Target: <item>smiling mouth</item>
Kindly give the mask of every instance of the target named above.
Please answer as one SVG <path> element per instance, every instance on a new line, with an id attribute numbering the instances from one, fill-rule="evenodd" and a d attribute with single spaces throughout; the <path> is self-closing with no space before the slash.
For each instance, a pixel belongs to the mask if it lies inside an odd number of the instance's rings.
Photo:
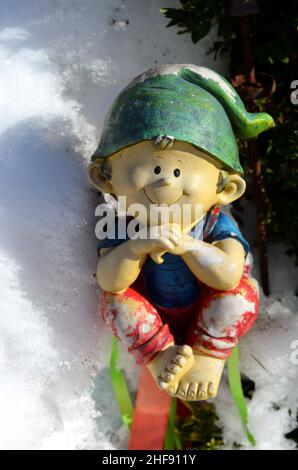
<path id="1" fill-rule="evenodd" d="M 165 205 L 169 206 L 176 203 L 181 199 L 184 194 L 184 192 L 181 192 L 181 193 L 177 199 L 173 201 L 169 204 L 163 203 L 162 202 L 158 203 L 152 200 L 150 196 L 148 194 L 145 187 L 144 188 L 144 192 L 147 197 L 151 203 L 159 206 L 161 205 Z"/>

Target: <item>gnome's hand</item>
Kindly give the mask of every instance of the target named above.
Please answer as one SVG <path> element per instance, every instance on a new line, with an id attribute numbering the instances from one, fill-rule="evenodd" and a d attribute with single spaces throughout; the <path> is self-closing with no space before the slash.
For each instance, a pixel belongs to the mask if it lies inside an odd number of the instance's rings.
<path id="1" fill-rule="evenodd" d="M 165 250 L 157 249 L 150 253 L 151 258 L 158 264 L 163 263 L 163 255 L 167 252 L 179 256 L 189 252 L 199 252 L 201 249 L 204 241 L 195 239 L 189 235 L 181 232 L 179 239 L 176 243 L 174 248 L 172 248 Z"/>
<path id="2" fill-rule="evenodd" d="M 181 243 L 181 230 L 179 226 L 175 224 L 168 224 L 161 226 L 155 226 L 148 228 L 147 227 L 143 229 L 144 233 L 139 232 L 139 238 L 129 241 L 130 246 L 132 251 L 139 256 L 149 254 L 158 253 L 163 254 L 166 252 L 175 252 L 178 248 Z M 159 264 L 163 262 L 163 258 L 159 258 L 159 261 L 155 261 L 159 263 Z"/>
<path id="3" fill-rule="evenodd" d="M 163 264 L 163 257 L 166 252 L 176 255 L 181 255 L 186 252 L 185 241 L 185 237 L 182 231 L 180 226 L 176 224 L 168 224 L 157 228 L 160 230 L 164 237 L 171 241 L 174 246 L 169 247 L 165 250 L 160 248 L 153 250 L 150 254 L 151 258 L 158 264 Z"/>

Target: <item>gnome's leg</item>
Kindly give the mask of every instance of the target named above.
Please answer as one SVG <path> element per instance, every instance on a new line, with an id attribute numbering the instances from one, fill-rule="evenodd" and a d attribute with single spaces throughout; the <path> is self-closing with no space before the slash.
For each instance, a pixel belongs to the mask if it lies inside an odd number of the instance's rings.
<path id="1" fill-rule="evenodd" d="M 148 363 L 156 354 L 163 350 L 166 346 L 174 341 L 167 324 L 163 323 L 155 307 L 149 303 L 146 299 L 132 288 L 128 288 L 125 292 L 115 294 L 107 292 L 103 292 L 99 308 L 105 323 L 112 328 L 114 335 L 128 347 L 128 351 L 134 356 L 138 364 Z"/>
<path id="2" fill-rule="evenodd" d="M 228 291 L 220 291 L 207 287 L 204 290 L 202 300 L 194 322 L 189 330 L 186 341 L 195 351 L 215 358 L 226 359 L 230 356 L 232 350 L 236 345 L 239 338 L 249 331 L 257 317 L 259 300 L 257 283 L 254 279 L 244 275 L 236 287 Z"/>
<path id="3" fill-rule="evenodd" d="M 208 287 L 204 287 L 200 303 L 194 319 L 187 332 L 186 343 L 192 347 L 194 355 L 194 362 L 191 370 L 182 377 L 178 385 L 170 390 L 172 395 L 189 400 L 204 400 L 216 396 L 225 362 L 230 355 L 232 350 L 236 345 L 239 337 L 243 336 L 251 327 L 256 318 L 258 310 L 258 290 L 256 281 L 244 275 L 236 287 L 228 291 L 215 290 Z"/>
<path id="4" fill-rule="evenodd" d="M 100 309 L 105 323 L 111 327 L 115 335 L 128 346 L 128 350 L 135 358 L 137 363 L 147 365 L 154 379 L 159 386 L 164 389 L 178 382 L 182 375 L 190 369 L 194 360 L 192 348 L 186 345 L 178 346 L 174 345 L 174 339 L 167 324 L 163 323 L 162 320 L 154 306 L 149 303 L 146 299 L 132 288 L 128 288 L 125 292 L 116 294 L 104 292 L 100 303 Z"/>

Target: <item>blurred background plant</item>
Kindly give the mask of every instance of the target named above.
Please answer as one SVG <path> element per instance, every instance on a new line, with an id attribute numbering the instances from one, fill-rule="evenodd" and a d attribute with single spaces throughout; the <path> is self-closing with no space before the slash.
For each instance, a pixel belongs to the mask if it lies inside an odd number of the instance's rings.
<path id="1" fill-rule="evenodd" d="M 210 450 L 219 450 L 223 443 L 222 432 L 221 428 L 219 426 L 214 404 L 206 402 L 194 402 L 190 404 L 188 403 L 184 404 L 189 408 L 190 412 L 188 416 L 184 417 L 178 416 L 176 418 L 176 429 L 180 436 L 181 441 L 183 445 L 183 449 Z"/>
<path id="2" fill-rule="evenodd" d="M 166 27 L 176 26 L 179 34 L 190 33 L 193 44 L 199 42 L 214 28 L 217 34 L 208 54 L 229 56 L 230 77 L 233 77 L 232 83 L 237 87 L 240 95 L 248 90 L 243 89 L 245 62 L 243 42 L 245 42 L 244 34 L 245 20 L 249 17 L 249 26 L 248 35 L 252 44 L 251 52 L 254 66 L 248 84 L 252 103 L 250 107 L 254 110 L 270 112 L 277 126 L 261 135 L 258 142 L 262 167 L 262 176 L 265 223 L 269 237 L 283 240 L 287 244 L 289 254 L 294 255 L 298 263 L 298 219 L 296 207 L 297 196 L 298 150 L 298 136 L 297 119 L 298 103 L 291 99 L 295 80 L 298 80 L 297 53 L 297 28 L 298 6 L 297 0 L 289 0 L 285 2 L 278 0 L 260 0 L 256 2 L 249 2 L 218 0 L 180 0 L 181 8 L 165 8 L 160 11 L 170 20 Z M 248 173 L 253 174 L 252 162 L 248 159 L 248 144 L 243 144 L 240 148 L 242 161 Z M 242 2 L 248 9 L 240 21 L 238 14 L 233 16 L 233 9 L 240 7 Z M 251 198 L 252 194 L 248 190 L 246 198 Z"/>

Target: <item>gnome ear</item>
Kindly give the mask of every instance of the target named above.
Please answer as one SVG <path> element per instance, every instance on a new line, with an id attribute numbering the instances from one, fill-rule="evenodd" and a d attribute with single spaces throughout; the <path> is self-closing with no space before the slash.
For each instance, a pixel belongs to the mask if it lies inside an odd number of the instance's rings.
<path id="1" fill-rule="evenodd" d="M 246 184 L 243 178 L 238 174 L 231 174 L 233 175 L 229 175 L 229 179 L 227 183 L 219 195 L 218 200 L 218 204 L 221 205 L 227 205 L 238 199 L 242 196 L 245 191 L 246 187 Z"/>
<path id="2" fill-rule="evenodd" d="M 90 184 L 96 189 L 103 193 L 112 193 L 112 184 L 108 181 L 107 177 L 103 173 L 101 169 L 102 165 L 102 163 L 98 162 L 93 162 L 89 167 L 87 171 L 87 178 Z"/>

